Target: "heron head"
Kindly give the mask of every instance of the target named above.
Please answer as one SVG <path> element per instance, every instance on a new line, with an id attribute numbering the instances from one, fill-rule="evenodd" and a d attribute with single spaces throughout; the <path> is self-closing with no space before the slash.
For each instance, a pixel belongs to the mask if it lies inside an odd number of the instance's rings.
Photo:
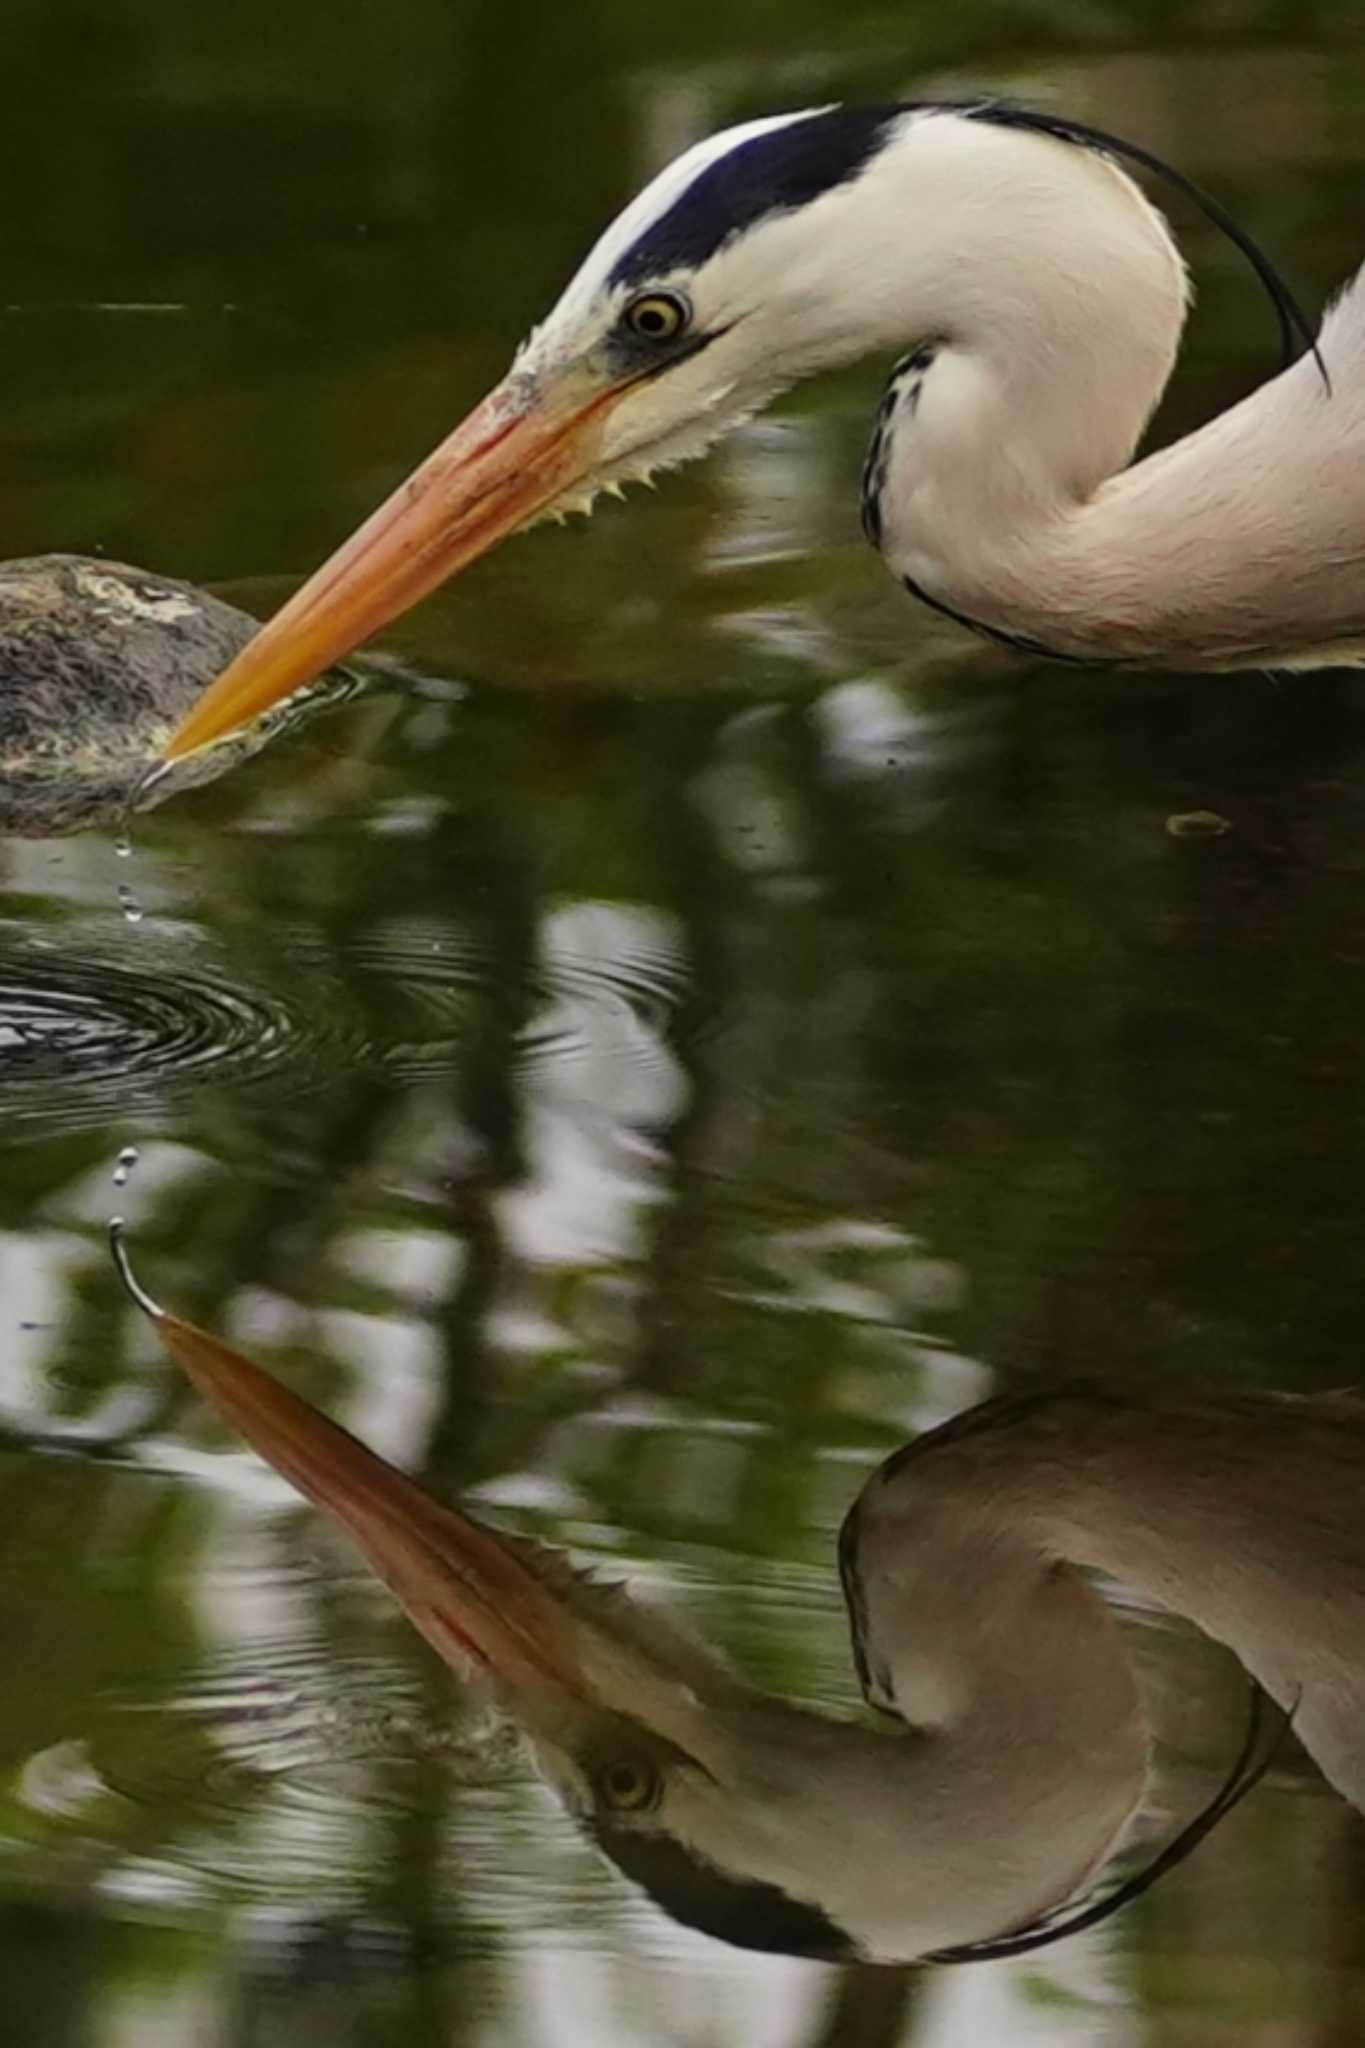
<path id="1" fill-rule="evenodd" d="M 1120 165 L 1133 163 L 1183 191 L 1248 258 L 1276 307 L 1287 357 L 1313 332 L 1269 260 L 1218 203 L 1148 151 L 1080 122 L 989 100 L 825 107 L 741 124 L 695 145 L 659 173 L 602 235 L 500 384 L 297 593 L 212 684 L 169 740 L 170 762 L 246 727 L 511 533 L 696 455 L 798 378 L 865 353 L 934 342 L 936 431 L 952 462 L 995 462 L 1004 448 L 1036 498 L 1079 500 L 1130 459 L 1172 369 L 1188 302 L 1187 276 L 1165 222 Z"/>
<path id="2" fill-rule="evenodd" d="M 601 1851 L 676 1919 L 737 1945 L 811 1956 L 851 1956 L 856 1946 L 818 1902 L 824 1839 L 807 1834 L 800 1806 L 827 1748 L 841 1757 L 840 1723 L 756 1694 L 703 1645 L 621 1589 L 575 1569 L 562 1553 L 446 1506 L 231 1347 L 161 1308 L 137 1285 L 115 1225 L 115 1251 L 125 1283 L 191 1381 L 257 1452 L 337 1521 L 437 1651 L 520 1724 L 546 1777 Z M 880 1779 L 867 1773 L 881 1802 Z"/>
<path id="3" fill-rule="evenodd" d="M 330 665 L 507 536 L 549 516 L 588 507 L 597 494 L 694 457 L 789 384 L 814 370 L 898 339 L 905 332 L 898 266 L 885 262 L 887 241 L 904 217 L 904 195 L 894 174 L 877 204 L 859 191 L 915 116 L 903 108 L 830 107 L 752 122 L 710 137 L 667 166 L 605 231 L 548 315 L 522 344 L 507 376 L 288 603 L 204 696 L 171 740 L 167 758 L 177 758 L 238 728 Z"/>

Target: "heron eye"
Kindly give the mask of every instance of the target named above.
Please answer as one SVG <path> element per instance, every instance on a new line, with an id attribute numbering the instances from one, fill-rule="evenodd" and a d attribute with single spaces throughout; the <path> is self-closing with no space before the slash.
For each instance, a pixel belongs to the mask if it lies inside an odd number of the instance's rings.
<path id="1" fill-rule="evenodd" d="M 627 304 L 622 317 L 625 325 L 635 337 L 652 344 L 662 344 L 676 339 L 686 327 L 691 316 L 688 304 L 679 294 L 668 292 L 653 292 L 636 297 Z"/>
<path id="2" fill-rule="evenodd" d="M 620 1757 L 605 1765 L 598 1775 L 598 1791 L 603 1803 L 618 1812 L 639 1812 L 656 1804 L 662 1789 L 661 1776 L 651 1765 L 637 1758 Z"/>

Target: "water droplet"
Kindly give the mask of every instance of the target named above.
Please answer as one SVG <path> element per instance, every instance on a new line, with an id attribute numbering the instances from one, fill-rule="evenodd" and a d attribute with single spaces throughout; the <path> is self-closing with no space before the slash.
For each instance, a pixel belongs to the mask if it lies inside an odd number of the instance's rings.
<path id="1" fill-rule="evenodd" d="M 144 916 L 144 910 L 134 891 L 127 884 L 120 884 L 116 893 L 126 921 L 131 924 L 140 923 Z"/>
<path id="2" fill-rule="evenodd" d="M 131 1172 L 138 1162 L 140 1155 L 137 1147 L 131 1145 L 123 1147 L 118 1155 L 112 1178 L 115 1186 L 122 1187 L 126 1185 Z"/>
<path id="3" fill-rule="evenodd" d="M 121 859 L 128 859 L 132 853 L 132 847 L 131 840 L 126 832 L 121 834 L 115 839 L 113 849 L 116 856 Z"/>
<path id="4" fill-rule="evenodd" d="M 1166 819 L 1166 830 L 1170 836 L 1179 838 L 1220 837 L 1233 830 L 1230 819 L 1210 810 L 1196 810 L 1190 812 L 1172 815 Z"/>

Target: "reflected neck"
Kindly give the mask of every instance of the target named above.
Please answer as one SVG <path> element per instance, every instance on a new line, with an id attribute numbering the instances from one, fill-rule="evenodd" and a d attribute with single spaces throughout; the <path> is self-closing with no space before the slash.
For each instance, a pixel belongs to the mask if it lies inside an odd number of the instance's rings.
<path id="1" fill-rule="evenodd" d="M 1002 1642 L 1031 1669 L 1041 1712 L 1063 1670 L 1068 1715 L 1091 1650 L 1018 1626 L 1017 1578 L 1027 1590 L 1029 1569 L 1066 1580 L 1069 1560 L 1103 1571 L 1227 1645 L 1284 1709 L 1295 1709 L 1295 1731 L 1337 1789 L 1365 1810 L 1365 1765 L 1360 1740 L 1365 1694 L 1365 1524 L 1360 1505 L 1365 1458 L 1365 1403 L 1342 1399 L 1221 1394 L 1204 1400 L 1141 1401 L 1096 1387 L 1077 1386 L 991 1401 L 894 1457 L 870 1483 L 851 1521 L 908 1606 L 887 1616 L 906 1645 L 928 1639 L 942 1603 L 927 1563 L 938 1544 L 940 1566 L 963 1576 L 958 1560 L 976 1559 L 985 1572 L 981 1626 L 961 1643 L 984 1671 Z M 893 1663 L 892 1684 L 902 1683 L 913 1715 L 919 1678 L 908 1649 L 905 1672 Z M 1102 1724 L 1103 1699 L 1086 1699 L 1083 1712 Z"/>
<path id="2" fill-rule="evenodd" d="M 829 1720 L 772 1702 L 752 1702 L 732 1725 L 738 1744 L 730 1788 L 675 1819 L 697 1854 L 818 1908 L 873 1958 L 891 1962 L 1013 1929 L 1066 1899 L 1106 1860 L 1142 1799 L 1149 1743 L 1133 1675 L 1112 1617 L 1079 1576 L 987 1524 L 965 1530 L 949 1515 L 904 1518 L 859 1510 L 844 1555 L 853 1622 L 870 1698 L 900 1719 L 878 1728 Z"/>

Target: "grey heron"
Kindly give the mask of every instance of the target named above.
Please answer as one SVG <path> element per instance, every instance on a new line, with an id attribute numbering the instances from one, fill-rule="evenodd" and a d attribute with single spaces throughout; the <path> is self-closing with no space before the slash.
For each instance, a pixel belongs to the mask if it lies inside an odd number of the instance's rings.
<path id="1" fill-rule="evenodd" d="M 1259 1775 L 1247 1745 L 1219 1796 L 1134 1884 L 1058 1918 L 1056 1910 L 1104 1866 L 1144 1798 L 1150 1731 L 1113 1613 L 1076 1566 L 1110 1572 L 1225 1642 L 1279 1704 L 1336 1788 L 1365 1809 L 1365 1404 L 1251 1394 L 1153 1401 L 1090 1388 L 1000 1398 L 969 1411 L 892 1456 L 868 1481 L 842 1527 L 840 1561 L 859 1679 L 879 1722 L 835 1718 L 756 1692 L 704 1647 L 545 1547 L 442 1503 L 226 1344 L 161 1308 L 136 1282 L 116 1222 L 110 1229 L 123 1281 L 199 1392 L 293 1485 L 336 1519 L 442 1657 L 481 1678 L 526 1732 L 543 1770 L 607 1856 L 678 1919 L 737 1945 L 827 1957 L 967 1960 L 1033 1948 L 1100 1917 L 1189 1847 Z"/>
<path id="2" fill-rule="evenodd" d="M 914 595 L 995 640 L 1060 659 L 1203 669 L 1304 667 L 1365 661 L 1365 286 L 1357 277 L 1331 307 L 1317 341 L 1267 260 L 1206 195 L 1196 195 L 1251 257 L 1304 353 L 1246 399 L 1171 446 L 1132 460 L 1175 363 L 1189 298 L 1185 268 L 1165 221 L 1120 163 L 1124 158 L 1196 189 L 1142 149 L 1060 116 L 987 101 L 822 108 L 748 122 L 697 144 L 658 174 L 607 229 L 496 388 L 306 584 L 208 690 L 169 743 L 170 760 L 214 741 L 318 673 L 509 534 L 697 455 L 800 378 L 871 352 L 900 353 L 877 417 L 864 477 L 863 524 L 892 572 Z"/>

